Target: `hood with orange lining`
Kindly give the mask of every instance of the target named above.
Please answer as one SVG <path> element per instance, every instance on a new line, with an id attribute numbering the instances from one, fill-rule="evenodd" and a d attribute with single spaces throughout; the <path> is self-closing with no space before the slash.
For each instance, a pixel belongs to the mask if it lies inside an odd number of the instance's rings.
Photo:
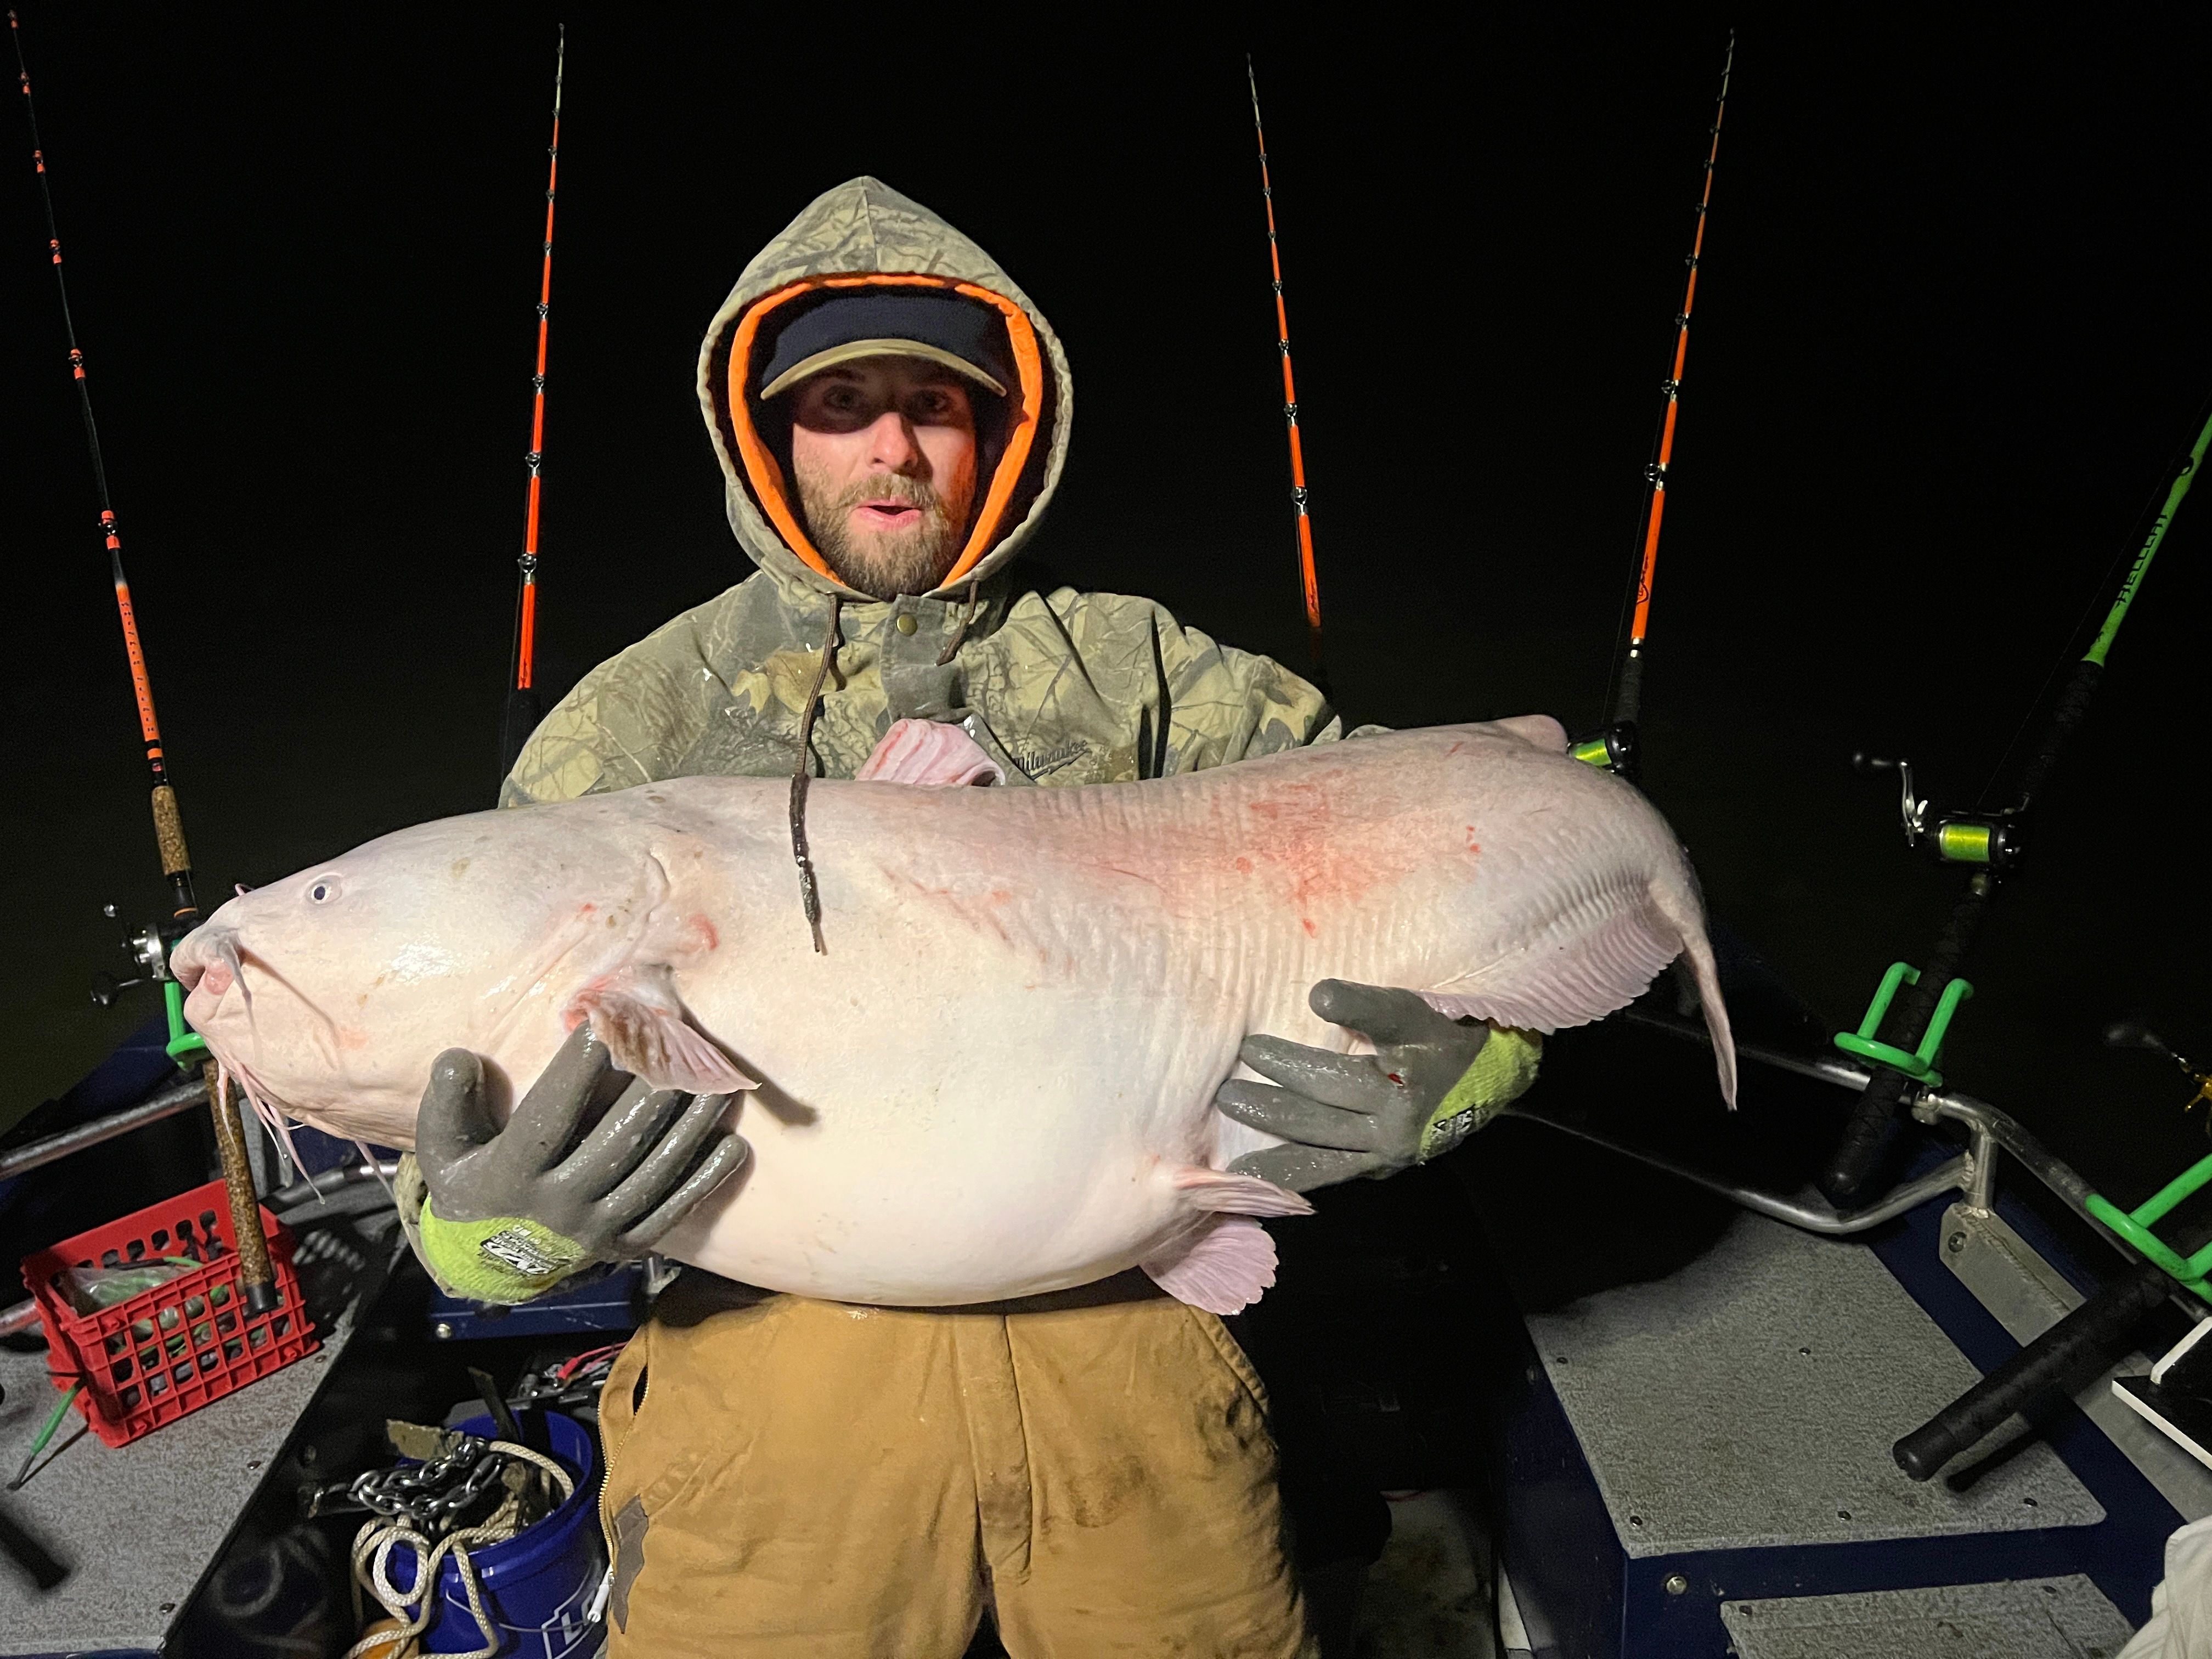
<path id="1" fill-rule="evenodd" d="M 726 512 L 733 533 L 756 564 L 780 581 L 860 599 L 832 574 L 808 538 L 772 436 L 757 429 L 747 396 L 782 313 L 824 293 L 870 287 L 930 287 L 958 294 L 1000 313 L 1017 373 L 996 440 L 986 453 L 997 456 L 990 477 L 977 481 L 981 501 L 963 552 L 937 593 L 946 596 L 991 575 L 1013 558 L 1039 522 L 1064 469 L 1073 408 L 1072 377 L 1062 346 L 1042 315 L 989 255 L 934 213 L 865 175 L 834 187 L 812 202 L 748 264 L 708 329 L 699 360 L 697 394 L 725 476 Z"/>

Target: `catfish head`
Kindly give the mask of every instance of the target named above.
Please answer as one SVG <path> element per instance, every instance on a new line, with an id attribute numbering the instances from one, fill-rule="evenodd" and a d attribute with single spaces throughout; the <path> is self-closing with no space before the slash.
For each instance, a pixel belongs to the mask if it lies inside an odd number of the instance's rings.
<path id="1" fill-rule="evenodd" d="M 675 979 L 720 947 L 715 928 L 698 908 L 679 909 L 664 860 L 611 826 L 520 809 L 445 819 L 398 832 L 228 902 L 176 948 L 170 966 L 187 993 L 185 1016 L 260 1109 L 296 1115 L 338 1134 L 406 1146 L 435 1055 L 453 1047 L 483 1055 L 497 1109 L 503 1111 L 578 1023 L 590 1018 L 618 1066 L 659 1086 L 719 1093 L 751 1086 L 717 1046 L 688 1024 Z"/>

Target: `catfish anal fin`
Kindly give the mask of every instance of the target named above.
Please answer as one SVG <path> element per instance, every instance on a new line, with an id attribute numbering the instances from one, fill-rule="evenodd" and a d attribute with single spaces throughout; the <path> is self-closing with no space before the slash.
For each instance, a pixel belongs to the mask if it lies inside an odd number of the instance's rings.
<path id="1" fill-rule="evenodd" d="M 1255 1302 L 1276 1281 L 1277 1255 L 1271 1238 L 1259 1223 L 1246 1217 L 1224 1215 L 1210 1218 L 1197 1230 L 1140 1264 L 1144 1272 L 1167 1293 L 1187 1304 L 1219 1316 L 1235 1314 Z"/>

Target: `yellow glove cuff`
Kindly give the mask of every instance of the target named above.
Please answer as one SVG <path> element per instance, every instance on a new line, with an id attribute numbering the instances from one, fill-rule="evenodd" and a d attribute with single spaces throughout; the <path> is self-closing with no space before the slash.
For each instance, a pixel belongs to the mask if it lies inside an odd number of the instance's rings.
<path id="1" fill-rule="evenodd" d="M 1534 1080 L 1541 1056 L 1542 1039 L 1539 1034 L 1513 1028 L 1493 1028 L 1470 1066 L 1445 1097 L 1423 1132 L 1418 1160 L 1425 1163 L 1457 1146 L 1528 1089 Z"/>
<path id="2" fill-rule="evenodd" d="M 438 1217 L 431 1206 L 425 1203 L 419 1215 L 421 1248 L 436 1279 L 453 1293 L 487 1304 L 514 1304 L 547 1294 L 590 1259 L 586 1247 L 528 1218 L 495 1218 L 473 1222 L 448 1222 Z"/>

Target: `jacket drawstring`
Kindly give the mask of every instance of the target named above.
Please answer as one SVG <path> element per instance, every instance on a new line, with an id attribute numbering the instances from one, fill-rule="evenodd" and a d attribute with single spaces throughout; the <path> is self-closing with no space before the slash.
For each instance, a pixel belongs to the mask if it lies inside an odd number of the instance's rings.
<path id="1" fill-rule="evenodd" d="M 829 621 L 818 665 L 802 713 L 798 738 L 798 757 L 791 784 L 789 817 L 793 850 L 800 877 L 803 910 L 811 932 L 814 951 L 827 954 L 821 922 L 821 906 L 817 884 L 807 842 L 805 816 L 810 776 L 811 735 L 826 680 L 837 648 L 842 595 L 832 592 L 830 597 Z"/>
<path id="2" fill-rule="evenodd" d="M 936 660 L 936 667 L 949 665 L 963 642 L 975 616 L 978 600 L 979 580 L 970 580 L 965 609 L 951 637 Z"/>

